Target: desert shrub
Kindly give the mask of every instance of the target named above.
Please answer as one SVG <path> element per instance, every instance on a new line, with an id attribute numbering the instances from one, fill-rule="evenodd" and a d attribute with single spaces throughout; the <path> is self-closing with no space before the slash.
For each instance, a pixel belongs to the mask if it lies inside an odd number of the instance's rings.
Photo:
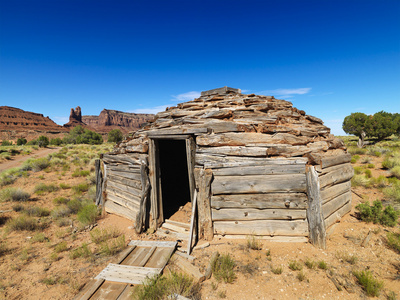
<path id="1" fill-rule="evenodd" d="M 30 231 L 34 231 L 40 228 L 39 224 L 38 224 L 37 220 L 31 217 L 23 216 L 19 216 L 19 217 L 9 220 L 6 225 L 9 230 L 14 231 L 25 231 L 23 230 Z"/>
<path id="2" fill-rule="evenodd" d="M 24 162 L 21 169 L 24 170 L 31 170 L 35 172 L 38 172 L 45 169 L 50 166 L 50 162 L 48 158 L 44 157 L 44 158 L 33 159 L 29 159 Z"/>
<path id="3" fill-rule="evenodd" d="M 371 163 L 370 162 L 367 166 L 367 168 L 372 169 L 376 168 L 375 167 L 375 165 Z"/>
<path id="4" fill-rule="evenodd" d="M 59 186 L 61 189 L 69 189 L 72 187 L 69 185 L 64 183 L 60 183 Z"/>
<path id="5" fill-rule="evenodd" d="M 277 275 L 282 274 L 283 270 L 283 266 L 273 267 L 271 264 L 271 269 L 272 273 Z"/>
<path id="6" fill-rule="evenodd" d="M 119 230 L 116 228 L 108 228 L 102 229 L 96 228 L 90 232 L 91 239 L 93 243 L 99 244 L 112 238 L 115 238 L 119 236 L 120 234 Z"/>
<path id="7" fill-rule="evenodd" d="M 366 169 L 364 172 L 366 178 L 371 178 L 372 177 L 372 173 L 370 169 Z"/>
<path id="8" fill-rule="evenodd" d="M 351 185 L 354 187 L 358 186 L 362 186 L 367 188 L 370 187 L 371 184 L 371 180 L 365 176 L 363 175 L 354 175 L 352 179 L 351 180 Z"/>
<path id="9" fill-rule="evenodd" d="M 59 138 L 54 138 L 50 140 L 50 145 L 60 146 L 62 144 L 62 140 Z"/>
<path id="10" fill-rule="evenodd" d="M 37 145 L 40 147 L 47 147 L 49 144 L 49 139 L 45 136 L 39 136 L 37 140 Z"/>
<path id="11" fill-rule="evenodd" d="M 51 216 L 55 219 L 57 219 L 69 216 L 71 214 L 71 210 L 68 206 L 64 205 L 61 205 L 57 207 L 51 212 Z"/>
<path id="12" fill-rule="evenodd" d="M 7 140 L 3 140 L 1 146 L 10 146 L 14 144 L 12 142 Z"/>
<path id="13" fill-rule="evenodd" d="M 29 141 L 25 144 L 30 146 L 37 145 L 38 144 L 37 140 L 34 139 L 34 140 Z"/>
<path id="14" fill-rule="evenodd" d="M 366 154 L 367 150 L 368 149 L 363 148 L 353 147 L 349 147 L 348 150 L 349 153 L 354 156 L 362 155 Z"/>
<path id="15" fill-rule="evenodd" d="M 338 251 L 340 252 L 336 252 L 336 257 L 339 259 L 343 260 L 343 261 L 348 263 L 352 265 L 355 265 L 357 263 L 358 259 L 359 258 L 355 255 L 353 255 L 343 251 Z"/>
<path id="16" fill-rule="evenodd" d="M 396 166 L 391 169 L 390 170 L 391 175 L 397 177 L 395 178 L 400 179 L 400 165 L 399 165 L 397 166 Z"/>
<path id="17" fill-rule="evenodd" d="M 67 203 L 67 207 L 71 210 L 69 211 L 74 214 L 78 213 L 78 211 L 82 209 L 83 205 L 82 200 L 75 198 Z"/>
<path id="18" fill-rule="evenodd" d="M 262 248 L 262 244 L 259 239 L 258 240 L 255 236 L 251 236 L 247 238 L 247 248 L 253 250 L 261 250 Z"/>
<path id="19" fill-rule="evenodd" d="M 217 281 L 221 281 L 222 280 L 226 283 L 231 283 L 236 279 L 236 275 L 234 271 L 234 266 L 235 268 L 236 264 L 229 254 L 224 254 L 219 256 L 211 262 L 213 275 Z"/>
<path id="20" fill-rule="evenodd" d="M 306 278 L 305 273 L 304 275 L 303 271 L 301 271 L 297 274 L 296 278 L 300 281 L 304 281 Z"/>
<path id="21" fill-rule="evenodd" d="M 354 167 L 353 167 L 355 175 L 358 175 L 363 173 L 365 169 L 363 168 L 365 167 L 360 166 L 356 166 Z"/>
<path id="22" fill-rule="evenodd" d="M 27 208 L 23 211 L 26 215 L 30 216 L 39 217 L 43 217 L 48 216 L 50 215 L 50 211 L 46 208 L 34 206 L 33 207 L 29 207 Z"/>
<path id="23" fill-rule="evenodd" d="M 72 189 L 75 193 L 80 194 L 84 192 L 88 191 L 89 187 L 90 186 L 86 183 L 82 183 L 74 186 L 72 186 Z"/>
<path id="24" fill-rule="evenodd" d="M 354 155 L 353 157 L 352 155 L 351 162 L 352 163 L 354 163 L 352 164 L 356 163 L 359 158 L 359 156 L 358 155 Z"/>
<path id="25" fill-rule="evenodd" d="M 34 187 L 34 193 L 39 194 L 41 194 L 47 192 L 53 192 L 58 190 L 58 187 L 54 184 L 50 184 L 46 185 L 45 183 L 40 183 Z"/>
<path id="26" fill-rule="evenodd" d="M 101 135 L 95 132 L 85 129 L 81 126 L 75 126 L 77 127 L 73 128 L 67 136 L 63 138 L 63 143 L 66 144 L 88 144 L 95 145 L 102 144 L 103 140 Z"/>
<path id="27" fill-rule="evenodd" d="M 112 256 L 122 251 L 125 247 L 125 235 L 122 235 L 117 238 L 108 240 L 104 242 L 100 245 L 100 253 L 103 255 L 108 256 Z"/>
<path id="28" fill-rule="evenodd" d="M 363 164 L 367 164 L 371 163 L 372 159 L 370 158 L 372 157 L 366 156 L 362 158 L 361 163 Z"/>
<path id="29" fill-rule="evenodd" d="M 29 200 L 30 196 L 30 194 L 19 188 L 15 188 L 11 187 L 9 188 L 5 188 L 0 191 L 0 201 L 16 201 L 21 202 Z"/>
<path id="30" fill-rule="evenodd" d="M 77 219 L 84 225 L 87 225 L 94 224 L 99 214 L 99 212 L 98 207 L 94 204 L 89 204 L 84 206 L 78 211 L 77 215 Z"/>
<path id="31" fill-rule="evenodd" d="M 19 168 L 13 168 L 2 172 L 1 174 L 0 172 L 0 187 L 1 187 L 12 184 L 13 183 L 20 177 L 26 173 Z"/>
<path id="32" fill-rule="evenodd" d="M 66 251 L 68 248 L 67 243 L 68 242 L 64 241 L 62 242 L 61 242 L 56 245 L 55 244 L 54 251 L 56 253 L 60 253 Z"/>
<path id="33" fill-rule="evenodd" d="M 193 278 L 189 277 L 188 275 L 174 272 L 172 272 L 167 275 L 161 276 L 157 275 L 153 277 L 147 278 L 144 284 L 135 289 L 134 299 L 140 300 L 153 299 L 167 299 L 171 297 L 171 295 L 180 295 L 187 298 L 194 299 L 200 299 L 200 284 L 194 282 Z"/>
<path id="34" fill-rule="evenodd" d="M 322 260 L 318 262 L 318 267 L 319 269 L 326 270 L 328 267 L 326 262 Z"/>
<path id="35" fill-rule="evenodd" d="M 383 287 L 383 282 L 378 280 L 374 278 L 371 272 L 367 270 L 363 271 L 354 271 L 353 273 L 356 278 L 357 278 L 358 282 L 362 287 L 366 293 L 367 295 L 375 297 L 375 296 L 379 296 L 380 292 Z"/>
<path id="36" fill-rule="evenodd" d="M 373 182 L 374 186 L 376 186 L 378 188 L 382 188 L 386 187 L 387 183 L 387 180 L 385 176 L 381 175 L 379 176 L 380 177 L 374 178 Z"/>
<path id="37" fill-rule="evenodd" d="M 315 269 L 316 265 L 316 262 L 308 258 L 307 259 L 305 262 L 306 267 L 309 269 Z"/>
<path id="38" fill-rule="evenodd" d="M 90 175 L 90 171 L 88 170 L 80 170 L 76 169 L 72 174 L 71 176 L 74 177 L 85 177 Z"/>
<path id="39" fill-rule="evenodd" d="M 93 202 L 95 202 L 96 198 L 96 186 L 92 185 L 94 186 L 90 186 L 90 187 L 87 194 L 87 198 Z"/>
<path id="40" fill-rule="evenodd" d="M 388 232 L 387 235 L 387 245 L 391 248 L 400 253 L 400 233 L 396 233 Z"/>
<path id="41" fill-rule="evenodd" d="M 383 188 L 383 192 L 386 198 L 387 198 L 390 200 L 396 201 L 399 202 L 400 200 L 400 183 L 396 183 L 391 186 L 392 187 L 388 187 L 384 189 Z"/>
<path id="42" fill-rule="evenodd" d="M 381 201 L 378 200 L 374 201 L 371 207 L 368 202 L 358 204 L 355 208 L 359 211 L 358 214 L 358 218 L 365 222 L 372 222 L 375 224 L 379 224 L 392 227 L 397 224 L 397 220 L 400 215 L 400 212 L 395 210 L 392 206 L 388 206 L 384 209 Z"/>
<path id="43" fill-rule="evenodd" d="M 5 241 L 0 241 L 0 257 L 8 253 L 9 251 L 9 249 Z"/>
<path id="44" fill-rule="evenodd" d="M 62 197 L 57 197 L 53 199 L 53 203 L 56 205 L 67 204 L 70 200 L 68 198 Z"/>
<path id="45" fill-rule="evenodd" d="M 288 265 L 290 269 L 294 271 L 301 270 L 302 270 L 303 267 L 301 263 L 295 260 L 291 261 L 290 261 Z"/>
<path id="46" fill-rule="evenodd" d="M 27 142 L 28 141 L 24 138 L 18 138 L 17 141 L 17 145 L 21 146 L 19 145 L 25 145 Z"/>
<path id="47" fill-rule="evenodd" d="M 23 211 L 25 208 L 22 204 L 18 203 L 12 206 L 13 211 L 18 212 Z"/>
<path id="48" fill-rule="evenodd" d="M 33 242 L 37 242 L 42 243 L 49 240 L 45 235 L 45 234 L 41 232 L 36 234 L 35 234 L 32 239 Z"/>
<path id="49" fill-rule="evenodd" d="M 123 138 L 123 134 L 122 134 L 121 130 L 117 129 L 112 129 L 108 134 L 108 143 L 117 143 L 121 142 Z"/>
<path id="50" fill-rule="evenodd" d="M 382 167 L 388 169 L 390 169 L 396 166 L 400 166 L 400 152 L 393 152 L 387 155 L 382 163 Z"/>
<path id="51" fill-rule="evenodd" d="M 79 247 L 70 252 L 70 257 L 71 259 L 82 258 L 93 258 L 93 254 L 91 250 L 89 248 L 87 243 L 84 243 Z"/>

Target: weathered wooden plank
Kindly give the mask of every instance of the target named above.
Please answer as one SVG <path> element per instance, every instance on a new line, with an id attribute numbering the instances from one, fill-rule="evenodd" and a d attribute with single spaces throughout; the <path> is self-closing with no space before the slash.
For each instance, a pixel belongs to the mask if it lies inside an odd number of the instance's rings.
<path id="1" fill-rule="evenodd" d="M 307 182 L 307 193 L 309 201 L 308 200 L 307 217 L 309 230 L 310 240 L 312 244 L 320 248 L 325 249 L 326 247 L 326 231 L 323 214 L 321 206 L 320 187 L 318 175 L 313 166 L 310 166 L 307 170 L 306 174 Z"/>
<path id="2" fill-rule="evenodd" d="M 177 231 L 175 232 L 188 233 L 190 229 L 189 229 L 182 227 L 178 226 L 168 223 L 164 223 L 162 226 L 163 229 Z"/>
<path id="3" fill-rule="evenodd" d="M 135 220 L 136 216 L 136 212 L 132 210 L 122 206 L 110 200 L 109 200 L 105 202 L 105 211 L 111 213 L 127 218 L 131 220 Z"/>
<path id="4" fill-rule="evenodd" d="M 137 240 L 133 240 L 127 245 L 131 246 L 144 247 L 171 247 L 175 248 L 177 244 L 177 242 L 173 241 L 147 241 Z"/>
<path id="5" fill-rule="evenodd" d="M 181 227 L 189 230 L 190 228 L 190 224 L 174 221 L 170 220 L 171 219 L 166 219 L 165 222 L 166 223 Z"/>
<path id="6" fill-rule="evenodd" d="M 147 164 L 147 155 L 143 154 L 138 155 L 134 155 L 137 153 L 131 153 L 129 154 L 120 154 L 116 155 L 108 154 L 103 154 L 103 161 L 107 163 L 116 163 L 123 162 L 132 165 L 136 165 Z"/>
<path id="7" fill-rule="evenodd" d="M 351 161 L 351 154 L 347 153 L 346 153 L 342 155 L 326 156 L 321 157 L 321 166 L 322 168 L 326 168 L 332 166 L 341 164 L 348 163 Z"/>
<path id="8" fill-rule="evenodd" d="M 140 173 L 138 172 L 127 172 L 115 171 L 111 169 L 109 169 L 109 175 L 116 176 L 123 178 L 125 178 L 138 181 L 140 180 Z"/>
<path id="9" fill-rule="evenodd" d="M 213 234 L 211 215 L 210 199 L 211 197 L 211 183 L 213 175 L 211 170 L 207 169 L 205 170 L 201 168 L 196 168 L 194 173 L 196 180 L 196 185 L 199 191 L 198 195 L 198 199 L 199 219 L 199 238 L 203 238 L 207 240 L 212 240 Z"/>
<path id="10" fill-rule="evenodd" d="M 267 148 L 263 147 L 256 147 L 234 146 L 222 146 L 220 147 L 198 147 L 196 150 L 197 153 L 214 154 L 220 154 L 234 156 L 240 156 L 261 157 L 266 157 L 267 153 Z"/>
<path id="11" fill-rule="evenodd" d="M 147 153 L 148 151 L 148 144 L 139 144 L 137 145 L 129 145 L 125 147 L 125 149 L 127 152 L 134 153 Z"/>
<path id="12" fill-rule="evenodd" d="M 305 165 L 299 164 L 291 164 L 285 165 L 275 165 L 253 166 L 249 166 L 231 167 L 216 169 L 213 170 L 213 174 L 217 176 L 237 176 L 256 175 L 260 175 L 283 174 L 292 174 L 305 173 Z"/>
<path id="13" fill-rule="evenodd" d="M 141 190 L 136 188 L 125 185 L 114 181 L 108 180 L 107 186 L 107 190 L 110 188 L 115 188 L 133 195 L 134 196 L 138 197 L 140 200 L 140 198 L 142 194 Z"/>
<path id="14" fill-rule="evenodd" d="M 164 237 L 173 238 L 177 240 L 186 240 L 186 242 L 189 238 L 189 233 L 174 232 L 169 230 L 165 230 L 161 228 L 158 228 L 156 232 L 157 234 L 158 235 Z"/>
<path id="15" fill-rule="evenodd" d="M 296 145 L 304 145 L 308 142 L 308 138 L 304 137 L 296 136 L 291 134 L 285 133 L 278 133 L 274 135 L 265 134 L 259 133 L 246 133 L 225 133 L 209 135 L 203 134 L 198 136 L 196 141 L 198 145 L 203 146 L 267 146 L 270 144 L 278 143 Z"/>
<path id="16" fill-rule="evenodd" d="M 150 194 L 150 204 L 151 220 L 150 227 L 155 229 L 157 226 L 157 220 L 159 216 L 158 209 L 158 192 L 157 188 L 158 184 L 159 176 L 156 165 L 156 159 L 157 161 L 156 152 L 156 141 L 152 139 L 149 142 L 149 169 L 150 187 L 151 185 Z"/>
<path id="17" fill-rule="evenodd" d="M 340 208 L 335 212 L 325 219 L 325 224 L 326 228 L 330 227 L 331 226 L 340 220 L 342 216 L 351 211 L 351 200 L 344 205 L 344 206 Z"/>
<path id="18" fill-rule="evenodd" d="M 194 189 L 194 194 L 192 204 L 191 224 L 190 227 L 188 245 L 187 254 L 191 255 L 190 254 L 192 246 L 194 230 L 197 213 L 197 191 L 198 190 Z"/>
<path id="19" fill-rule="evenodd" d="M 282 220 L 257 220 L 255 221 L 218 221 L 214 222 L 214 230 L 215 234 L 219 234 L 224 235 L 228 234 L 255 235 L 266 235 L 273 236 L 277 235 L 290 236 L 308 236 L 308 226 L 307 221 L 303 220 L 296 220 L 292 221 Z"/>
<path id="20" fill-rule="evenodd" d="M 320 194 L 321 194 L 322 204 L 323 204 L 342 194 L 346 192 L 351 191 L 351 181 L 347 181 L 342 183 L 341 183 L 321 189 Z"/>
<path id="21" fill-rule="evenodd" d="M 270 193 L 266 194 L 247 194 L 225 195 L 219 195 L 211 197 L 211 204 L 212 208 L 248 208 L 269 209 L 278 208 L 303 209 L 307 208 L 307 197 L 305 193 Z"/>
<path id="22" fill-rule="evenodd" d="M 320 187 L 323 188 L 329 185 L 332 185 L 337 184 L 346 181 L 351 180 L 354 174 L 354 170 L 351 164 L 344 164 L 342 168 L 336 170 L 329 173 L 323 175 L 319 177 L 320 183 Z"/>
<path id="23" fill-rule="evenodd" d="M 305 174 L 276 175 L 255 175 L 239 177 L 240 176 L 215 176 L 212 185 L 212 195 L 225 194 L 255 194 L 260 193 L 283 192 L 305 192 L 306 188 L 306 181 Z"/>
<path id="24" fill-rule="evenodd" d="M 212 209 L 212 221 L 234 221 L 241 220 L 239 221 L 252 220 L 287 220 L 306 219 L 306 210 L 284 209 L 265 209 L 243 208 L 239 209 L 231 208 L 225 209 Z"/>
<path id="25" fill-rule="evenodd" d="M 115 300 L 124 290 L 126 286 L 126 284 L 117 283 L 111 282 L 107 282 L 106 280 L 101 286 L 89 299 L 92 300 Z"/>
<path id="26" fill-rule="evenodd" d="M 136 207 L 139 207 L 140 203 L 140 198 L 136 196 L 116 188 L 108 186 L 106 190 L 106 191 L 110 196 L 111 194 L 118 197 L 122 200 L 127 202 L 130 203 Z"/>
<path id="27" fill-rule="evenodd" d="M 147 277 L 152 277 L 156 275 L 161 273 L 162 269 L 160 268 L 148 268 L 144 267 L 130 266 L 115 264 L 109 264 L 106 268 L 101 271 L 94 279 L 103 279 L 108 281 L 112 281 L 124 283 L 137 284 L 141 284 L 145 281 Z M 123 291 L 121 290 L 118 295 Z"/>
<path id="28" fill-rule="evenodd" d="M 119 176 L 115 175 L 111 172 L 109 174 L 109 180 L 110 182 L 114 182 L 129 186 L 138 189 L 142 189 L 141 182 L 137 180 L 134 180 Z M 140 177 L 140 176 L 141 175 L 137 176 Z"/>
<path id="29" fill-rule="evenodd" d="M 138 173 L 139 175 L 140 171 L 140 165 L 136 165 L 118 164 L 108 164 L 109 169 L 116 172 Z"/>
<path id="30" fill-rule="evenodd" d="M 196 125 L 190 126 L 185 125 L 187 126 L 176 126 L 167 128 L 157 129 L 145 131 L 146 135 L 151 138 L 155 136 L 166 135 L 193 134 L 207 133 L 207 128 L 195 126 Z"/>
<path id="31" fill-rule="evenodd" d="M 74 300 L 86 300 L 90 299 L 95 292 L 101 287 L 104 282 L 104 280 L 102 279 L 96 280 L 98 279 L 92 279 L 86 284 L 84 288 L 79 294 L 74 297 Z"/>
<path id="32" fill-rule="evenodd" d="M 304 236 L 273 236 L 259 235 L 258 234 L 257 239 L 264 240 L 270 242 L 284 242 L 297 243 L 295 242 L 302 243 L 306 243 L 309 241 L 308 237 Z M 229 239 L 227 240 L 234 239 L 240 239 L 247 240 L 249 237 L 249 235 L 238 235 L 233 234 L 231 235 L 215 235 L 216 238 L 221 239 Z"/>
<path id="33" fill-rule="evenodd" d="M 156 251 L 146 264 L 146 267 L 159 268 L 164 269 L 174 251 L 175 251 L 175 247 L 157 247 Z"/>
<path id="34" fill-rule="evenodd" d="M 323 215 L 325 219 L 340 208 L 340 207 L 344 206 L 347 202 L 351 201 L 351 191 L 347 191 L 347 192 L 329 201 L 322 205 L 322 207 Z"/>
<path id="35" fill-rule="evenodd" d="M 149 197 L 150 186 L 150 182 L 148 176 L 148 168 L 146 165 L 142 165 L 141 168 L 141 179 L 142 193 L 139 206 L 140 206 L 139 211 L 137 215 L 135 227 L 136 233 L 140 233 L 144 230 L 147 225 L 147 205 Z"/>
<path id="36" fill-rule="evenodd" d="M 101 204 L 102 202 L 102 191 L 103 175 L 101 170 L 100 163 L 101 163 L 99 159 L 98 159 L 96 160 L 95 161 L 95 169 L 96 187 L 96 198 L 95 203 L 97 206 Z"/>
<path id="37" fill-rule="evenodd" d="M 246 157 L 240 157 L 236 156 L 234 157 L 230 156 L 216 155 L 202 154 L 196 153 L 196 164 L 200 165 L 204 165 L 205 168 L 223 168 L 228 167 L 251 166 L 278 165 L 287 165 L 298 164 L 303 165 L 307 162 L 307 158 L 268 158 Z"/>
<path id="38" fill-rule="evenodd" d="M 200 282 L 205 280 L 205 275 L 201 273 L 200 272 L 198 268 L 197 268 L 188 261 L 184 259 L 184 258 L 177 255 L 173 255 L 172 258 L 174 265 L 178 266 L 181 269 L 186 273 L 193 277 L 197 282 Z"/>
<path id="39" fill-rule="evenodd" d="M 139 205 L 137 205 L 118 196 L 111 193 L 109 193 L 108 196 L 108 201 L 111 201 L 118 205 L 119 205 L 129 210 L 133 213 L 135 214 L 137 213 L 139 209 Z"/>

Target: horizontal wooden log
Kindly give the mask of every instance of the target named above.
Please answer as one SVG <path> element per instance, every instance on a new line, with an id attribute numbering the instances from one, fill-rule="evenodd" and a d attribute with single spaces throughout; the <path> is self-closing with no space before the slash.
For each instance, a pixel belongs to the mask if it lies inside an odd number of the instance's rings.
<path id="1" fill-rule="evenodd" d="M 136 153 L 147 153 L 148 151 L 148 144 L 141 144 L 137 145 L 127 146 L 125 148 L 127 152 Z"/>
<path id="2" fill-rule="evenodd" d="M 260 193 L 283 192 L 305 192 L 306 188 L 306 179 L 305 174 L 300 174 L 280 175 L 274 174 L 276 175 L 255 175 L 239 177 L 240 176 L 215 176 L 212 185 L 212 195 L 225 194 L 255 194 Z"/>
<path id="3" fill-rule="evenodd" d="M 345 164 L 336 165 L 329 167 L 323 169 L 320 165 L 316 165 L 315 168 L 319 175 L 320 176 L 334 171 L 339 170 L 347 165 L 347 163 Z"/>
<path id="4" fill-rule="evenodd" d="M 349 191 L 329 201 L 322 205 L 322 209 L 323 215 L 325 219 L 331 215 L 333 213 L 343 206 L 348 202 L 351 201 L 351 191 Z"/>
<path id="5" fill-rule="evenodd" d="M 266 235 L 273 236 L 277 235 L 290 236 L 308 236 L 308 226 L 307 221 L 299 220 L 290 221 L 284 220 L 258 220 L 256 221 L 218 221 L 214 222 L 214 233 L 223 235 L 228 234 L 256 235 Z"/>
<path id="6" fill-rule="evenodd" d="M 137 196 L 113 187 L 107 186 L 106 192 L 109 194 L 111 194 L 111 193 L 131 203 L 136 206 L 139 206 L 140 202 L 140 198 Z"/>
<path id="7" fill-rule="evenodd" d="M 136 173 L 140 174 L 140 166 L 142 165 L 137 165 L 131 166 L 133 165 L 117 164 L 107 164 L 107 168 L 112 171 L 118 172 L 131 173 Z M 124 176 L 126 177 L 125 174 Z"/>
<path id="8" fill-rule="evenodd" d="M 280 208 L 284 208 L 307 209 L 307 197 L 305 193 L 269 193 L 267 194 L 247 194 L 225 195 L 211 196 L 211 204 L 212 208 L 256 208 L 261 209 Z"/>
<path id="9" fill-rule="evenodd" d="M 233 156 L 240 156 L 261 157 L 266 157 L 267 153 L 267 148 L 259 147 L 255 147 L 233 146 L 223 146 L 221 147 L 198 147 L 196 150 L 197 153 L 214 154 L 219 154 Z"/>
<path id="10" fill-rule="evenodd" d="M 134 172 L 135 173 L 127 172 L 115 171 L 111 169 L 108 169 L 109 173 L 108 174 L 112 176 L 134 180 L 139 181 L 141 176 L 140 173 Z"/>
<path id="11" fill-rule="evenodd" d="M 139 189 L 141 190 L 142 189 L 141 182 L 137 180 L 134 180 L 120 176 L 115 175 L 111 172 L 109 172 L 108 176 L 108 180 L 111 181 L 115 182 Z"/>
<path id="12" fill-rule="evenodd" d="M 262 236 L 257 236 L 257 239 L 264 240 L 270 242 L 281 242 L 300 243 L 306 243 L 309 241 L 308 237 L 304 236 L 270 236 L 260 235 Z M 240 239 L 247 240 L 249 237 L 249 235 L 237 235 L 231 234 L 233 235 L 216 235 L 214 236 L 218 239 L 229 239 L 227 240 L 234 239 Z"/>
<path id="13" fill-rule="evenodd" d="M 117 204 L 112 201 L 106 201 L 105 204 L 105 211 L 109 213 L 115 214 L 134 221 L 136 217 L 136 212 L 133 211 L 127 208 Z"/>
<path id="14" fill-rule="evenodd" d="M 331 226 L 337 222 L 347 213 L 351 211 L 351 207 L 352 207 L 351 201 L 349 202 L 347 202 L 344 206 L 340 208 L 335 212 L 325 219 L 325 227 L 327 228 Z"/>
<path id="15" fill-rule="evenodd" d="M 103 161 L 106 163 L 114 163 L 123 162 L 132 165 L 136 165 L 147 164 L 147 155 L 143 154 L 139 156 L 135 156 L 133 155 L 137 153 L 133 153 L 129 154 L 121 154 L 115 155 L 107 154 L 103 154 Z"/>
<path id="16" fill-rule="evenodd" d="M 331 200 L 336 197 L 345 193 L 349 191 L 351 191 L 351 181 L 347 181 L 342 183 L 327 187 L 323 189 L 322 188 L 320 193 L 322 201 L 323 204 Z"/>
<path id="17" fill-rule="evenodd" d="M 176 126 L 167 128 L 157 129 L 145 131 L 148 137 L 164 135 L 186 134 L 195 134 L 206 133 L 208 132 L 207 128 L 201 127 L 197 127 L 193 125 L 192 127 L 188 126 Z"/>
<path id="18" fill-rule="evenodd" d="M 308 138 L 295 136 L 290 134 L 284 133 L 280 133 L 273 135 L 257 133 L 225 133 L 221 134 L 205 135 L 203 134 L 198 136 L 196 140 L 197 144 L 201 146 L 266 146 L 270 144 L 278 143 L 296 145 L 303 145 L 308 142 Z"/>
<path id="19" fill-rule="evenodd" d="M 140 197 L 141 197 L 142 193 L 142 191 L 135 188 L 131 187 L 121 184 L 118 183 L 113 181 L 107 181 L 107 190 L 110 186 L 110 188 L 116 188 L 122 191 L 128 192 L 129 193 L 135 196 Z"/>
<path id="20" fill-rule="evenodd" d="M 286 209 L 264 209 L 244 208 L 238 209 L 230 208 L 225 209 L 212 209 L 212 221 L 235 221 L 258 220 L 289 220 L 306 219 L 306 210 Z"/>
<path id="21" fill-rule="evenodd" d="M 202 154 L 196 153 L 195 160 L 197 165 L 204 165 L 205 168 L 224 168 L 228 167 L 251 166 L 278 165 L 289 165 L 296 164 L 305 165 L 308 159 L 304 158 L 268 158 L 246 157 L 242 157 L 234 156 L 236 157 L 219 155 Z"/>
<path id="22" fill-rule="evenodd" d="M 260 175 L 283 174 L 294 174 L 305 173 L 305 165 L 299 164 L 291 164 L 293 165 L 287 164 L 289 165 L 274 165 L 254 166 L 232 167 L 216 169 L 213 170 L 213 174 L 217 176 L 237 176 L 256 175 Z"/>
<path id="23" fill-rule="evenodd" d="M 351 154 L 347 153 L 339 156 L 326 156 L 321 158 L 321 166 L 322 168 L 326 168 L 335 165 L 337 165 L 345 163 L 349 163 L 351 160 Z"/>
<path id="24" fill-rule="evenodd" d="M 327 186 L 336 184 L 350 180 L 353 176 L 354 174 L 354 170 L 351 164 L 343 164 L 343 167 L 334 171 L 330 172 L 319 177 L 320 184 L 320 188 L 323 188 Z"/>
<path id="25" fill-rule="evenodd" d="M 109 191 L 107 194 L 107 201 L 112 201 L 133 211 L 138 211 L 139 209 L 139 205 L 137 202 L 130 200 L 132 199 L 127 199 L 124 197 L 120 195 L 122 194 L 114 193 L 113 191 Z"/>

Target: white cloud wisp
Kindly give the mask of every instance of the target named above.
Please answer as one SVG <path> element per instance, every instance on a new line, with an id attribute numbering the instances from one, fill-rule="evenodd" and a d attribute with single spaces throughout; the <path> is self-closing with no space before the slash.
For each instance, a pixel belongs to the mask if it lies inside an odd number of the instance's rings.
<path id="1" fill-rule="evenodd" d="M 201 93 L 197 91 L 192 91 L 184 93 L 180 94 L 171 96 L 174 98 L 173 101 L 182 101 L 184 102 L 194 100 L 196 98 L 200 97 Z"/>
<path id="2" fill-rule="evenodd" d="M 290 98 L 294 96 L 295 95 L 301 95 L 306 94 L 310 92 L 312 88 L 298 88 L 296 89 L 279 89 L 262 91 L 261 94 L 271 95 L 276 96 Z"/>

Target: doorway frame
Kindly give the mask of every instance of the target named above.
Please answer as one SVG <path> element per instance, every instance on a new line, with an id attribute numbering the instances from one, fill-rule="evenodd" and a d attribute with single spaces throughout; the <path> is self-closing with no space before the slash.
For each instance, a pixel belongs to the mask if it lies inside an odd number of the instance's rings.
<path id="1" fill-rule="evenodd" d="M 150 220 L 150 228 L 156 229 L 160 227 L 164 221 L 162 194 L 162 184 L 160 174 L 160 161 L 158 140 L 162 139 L 169 140 L 185 140 L 186 148 L 186 154 L 189 183 L 190 193 L 190 199 L 193 204 L 195 185 L 194 169 L 195 165 L 195 151 L 196 147 L 193 135 L 161 135 L 155 136 L 149 136 L 149 174 L 151 187 L 150 200 L 150 212 L 151 216 Z"/>

